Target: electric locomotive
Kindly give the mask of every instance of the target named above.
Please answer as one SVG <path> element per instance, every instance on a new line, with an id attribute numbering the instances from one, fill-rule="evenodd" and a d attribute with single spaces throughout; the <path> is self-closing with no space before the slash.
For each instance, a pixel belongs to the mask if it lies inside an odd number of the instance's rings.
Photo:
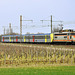
<path id="1" fill-rule="evenodd" d="M 53 42 L 65 42 L 74 43 L 75 41 L 75 32 L 72 30 L 63 30 L 59 33 L 54 33 L 54 38 Z"/>

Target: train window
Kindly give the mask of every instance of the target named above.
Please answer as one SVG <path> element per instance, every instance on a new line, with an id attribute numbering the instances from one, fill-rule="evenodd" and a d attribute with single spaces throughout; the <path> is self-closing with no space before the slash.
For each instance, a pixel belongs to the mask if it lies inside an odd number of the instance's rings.
<path id="1" fill-rule="evenodd" d="M 13 39 L 13 37 L 10 38 Z"/>
<path id="2" fill-rule="evenodd" d="M 75 35 L 75 33 L 71 33 L 71 35 Z"/>
<path id="3" fill-rule="evenodd" d="M 26 36 L 25 39 L 28 39 L 28 36 Z"/>
<path id="4" fill-rule="evenodd" d="M 34 39 L 45 39 L 45 36 L 34 36 Z M 33 39 L 33 36 L 25 36 L 25 39 Z M 47 38 L 50 38 L 48 35 Z"/>
<path id="5" fill-rule="evenodd" d="M 33 36 L 30 36 L 30 39 L 33 39 Z M 35 37 L 35 36 L 34 35 L 34 37 Z"/>
<path id="6" fill-rule="evenodd" d="M 68 35 L 66 34 L 54 34 L 57 35 Z"/>
<path id="7" fill-rule="evenodd" d="M 68 35 L 75 35 L 75 33 L 68 33 Z"/>
<path id="8" fill-rule="evenodd" d="M 64 36 L 64 38 L 67 38 L 67 36 Z"/>
<path id="9" fill-rule="evenodd" d="M 47 39 L 50 39 L 50 36 L 47 36 Z"/>
<path id="10" fill-rule="evenodd" d="M 20 39 L 20 37 L 20 36 L 16 37 L 11 37 L 11 39 Z M 22 40 L 24 38 L 22 37 L 21 37 Z"/>
<path id="11" fill-rule="evenodd" d="M 45 36 L 40 36 L 40 39 L 45 39 Z"/>
<path id="12" fill-rule="evenodd" d="M 4 39 L 9 39 L 9 37 L 4 37 Z"/>
<path id="13" fill-rule="evenodd" d="M 40 36 L 35 36 L 35 39 L 38 39 L 39 37 Z"/>
<path id="14" fill-rule="evenodd" d="M 30 36 L 25 36 L 25 39 L 30 39 Z"/>
<path id="15" fill-rule="evenodd" d="M 13 39 L 16 39 L 16 37 L 13 37 Z"/>
<path id="16" fill-rule="evenodd" d="M 45 39 L 45 36 L 36 36 L 33 38 L 38 39 Z"/>
<path id="17" fill-rule="evenodd" d="M 11 37 L 11 39 L 16 39 L 16 37 Z M 19 37 L 18 35 L 17 39 L 20 39 L 20 35 Z M 24 38 L 22 37 L 21 37 L 22 40 Z"/>
<path id="18" fill-rule="evenodd" d="M 53 37 L 56 38 L 58 37 Z"/>
<path id="19" fill-rule="evenodd" d="M 23 39 L 23 37 L 20 38 Z"/>
<path id="20" fill-rule="evenodd" d="M 21 38 L 19 35 L 18 38 L 19 40 L 20 38 L 23 39 L 22 35 Z"/>
<path id="21" fill-rule="evenodd" d="M 20 39 L 20 37 L 17 38 Z"/>

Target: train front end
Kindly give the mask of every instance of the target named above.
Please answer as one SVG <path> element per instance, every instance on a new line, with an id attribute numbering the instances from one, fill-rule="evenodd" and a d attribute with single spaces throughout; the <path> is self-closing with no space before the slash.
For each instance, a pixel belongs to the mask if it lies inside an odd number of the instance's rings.
<path id="1" fill-rule="evenodd" d="M 75 33 L 70 33 L 71 42 L 74 43 L 75 43 Z"/>

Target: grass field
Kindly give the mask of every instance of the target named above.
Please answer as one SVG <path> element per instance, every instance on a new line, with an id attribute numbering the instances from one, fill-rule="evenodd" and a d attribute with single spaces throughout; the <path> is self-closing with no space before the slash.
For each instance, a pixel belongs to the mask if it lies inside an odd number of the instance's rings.
<path id="1" fill-rule="evenodd" d="M 0 68 L 0 75 L 75 75 L 75 66 L 46 66 L 48 67 L 44 66 L 46 67 L 25 67 L 21 68 L 23 67 L 13 68 Z"/>

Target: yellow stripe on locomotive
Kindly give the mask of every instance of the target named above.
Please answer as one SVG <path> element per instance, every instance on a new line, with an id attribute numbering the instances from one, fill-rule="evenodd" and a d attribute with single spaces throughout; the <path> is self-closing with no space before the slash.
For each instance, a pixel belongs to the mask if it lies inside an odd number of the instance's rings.
<path id="1" fill-rule="evenodd" d="M 51 38 L 51 42 L 53 42 L 53 33 L 51 33 L 50 36 Z"/>

